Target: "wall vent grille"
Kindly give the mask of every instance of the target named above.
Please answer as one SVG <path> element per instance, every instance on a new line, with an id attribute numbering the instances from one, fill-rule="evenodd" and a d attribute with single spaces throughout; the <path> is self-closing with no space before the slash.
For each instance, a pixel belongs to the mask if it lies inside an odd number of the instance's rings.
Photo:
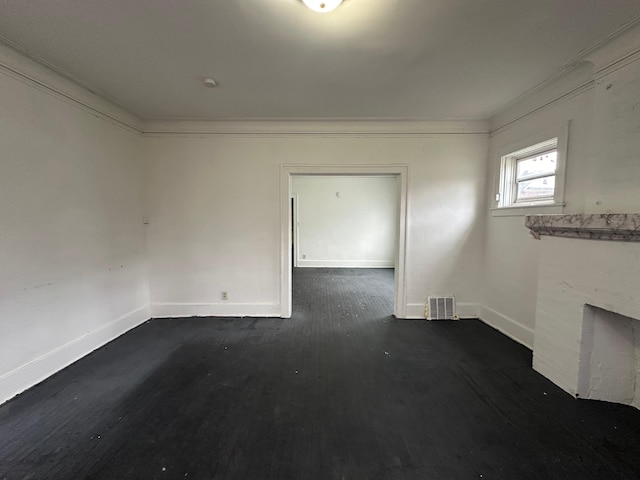
<path id="1" fill-rule="evenodd" d="M 427 314 L 426 316 L 427 320 L 450 320 L 457 319 L 455 308 L 455 297 L 451 296 L 429 296 L 427 306 Z"/>

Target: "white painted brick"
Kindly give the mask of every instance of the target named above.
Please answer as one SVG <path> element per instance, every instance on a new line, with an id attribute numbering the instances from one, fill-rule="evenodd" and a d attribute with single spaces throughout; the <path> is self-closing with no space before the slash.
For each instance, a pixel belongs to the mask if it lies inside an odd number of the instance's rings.
<path id="1" fill-rule="evenodd" d="M 542 237 L 534 340 L 534 368 L 565 390 L 574 395 L 578 392 L 578 380 L 580 368 L 580 351 L 583 344 L 582 334 L 584 305 L 587 304 L 640 320 L 640 243 L 597 241 L 552 237 Z"/>

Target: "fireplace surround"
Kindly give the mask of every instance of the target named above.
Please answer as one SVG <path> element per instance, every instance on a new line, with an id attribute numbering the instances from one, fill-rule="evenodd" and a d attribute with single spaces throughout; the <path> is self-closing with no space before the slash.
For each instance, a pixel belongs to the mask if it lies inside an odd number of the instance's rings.
<path id="1" fill-rule="evenodd" d="M 536 307 L 536 320 L 534 333 L 533 368 L 576 397 L 609 401 L 631 405 L 640 409 L 640 342 L 640 214 L 577 214 L 573 215 L 541 215 L 527 216 L 525 222 L 533 237 L 541 240 Z"/>

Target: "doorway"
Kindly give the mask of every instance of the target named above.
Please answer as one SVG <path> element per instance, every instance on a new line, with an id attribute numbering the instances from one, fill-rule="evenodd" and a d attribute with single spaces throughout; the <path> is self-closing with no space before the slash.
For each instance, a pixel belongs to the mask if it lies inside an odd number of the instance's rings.
<path id="1" fill-rule="evenodd" d="M 405 255 L 407 199 L 408 165 L 383 165 L 369 166 L 365 165 L 351 166 L 343 165 L 329 166 L 281 165 L 281 172 L 281 264 L 281 318 L 290 318 L 292 311 L 292 268 L 295 263 L 294 252 L 294 241 L 298 245 L 298 239 L 294 237 L 297 233 L 294 217 L 297 206 L 297 199 L 292 200 L 292 181 L 295 176 L 385 176 L 395 177 L 397 181 L 397 226 L 394 259 L 393 257 L 394 279 L 394 295 L 393 314 L 398 318 L 405 318 L 406 303 L 405 296 Z"/>
<path id="2" fill-rule="evenodd" d="M 296 194 L 291 194 L 291 250 L 292 264 L 294 268 L 298 266 L 297 263 L 298 250 L 297 246 L 298 236 L 297 229 L 299 224 L 298 219 L 298 200 Z"/>

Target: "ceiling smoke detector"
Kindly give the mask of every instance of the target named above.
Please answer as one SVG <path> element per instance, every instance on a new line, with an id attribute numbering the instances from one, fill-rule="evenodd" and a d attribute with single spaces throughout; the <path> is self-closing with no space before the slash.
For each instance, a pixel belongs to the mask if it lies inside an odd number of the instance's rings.
<path id="1" fill-rule="evenodd" d="M 322 13 L 326 13 L 334 10 L 341 4 L 343 0 L 302 0 L 307 7 L 316 12 Z"/>
<path id="2" fill-rule="evenodd" d="M 206 78 L 203 83 L 204 83 L 205 86 L 209 88 L 213 88 L 217 86 L 217 82 L 214 79 L 210 78 Z"/>

